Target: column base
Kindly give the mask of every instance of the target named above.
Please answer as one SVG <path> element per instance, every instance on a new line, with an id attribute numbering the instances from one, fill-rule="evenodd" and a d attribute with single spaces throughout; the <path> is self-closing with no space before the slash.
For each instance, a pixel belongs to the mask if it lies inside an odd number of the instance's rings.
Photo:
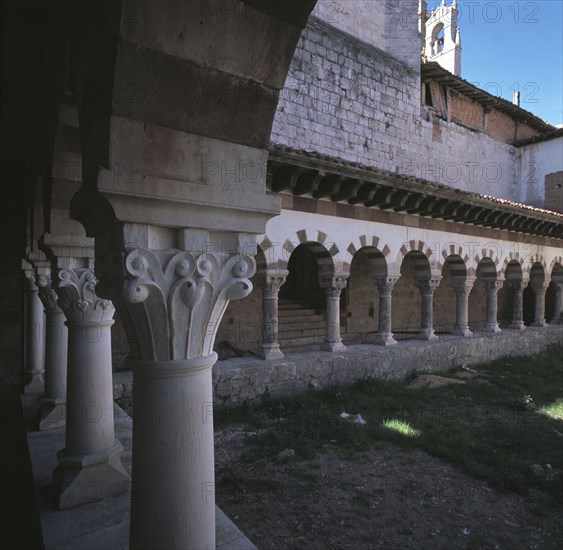
<path id="1" fill-rule="evenodd" d="M 545 320 L 543 319 L 539 321 L 535 321 L 530 325 L 533 327 L 545 327 L 547 324 Z"/>
<path id="2" fill-rule="evenodd" d="M 130 480 L 122 464 L 120 455 L 123 450 L 121 443 L 117 440 L 113 447 L 103 452 L 90 455 L 75 456 L 66 454 L 63 450 L 59 452 L 59 466 L 53 471 L 53 487 L 59 509 L 65 509 L 74 507 L 115 495 L 125 491 L 129 488 Z"/>
<path id="3" fill-rule="evenodd" d="M 489 325 L 484 327 L 483 332 L 487 334 L 498 334 L 502 332 L 500 328 L 497 323 L 497 325 Z"/>
<path id="4" fill-rule="evenodd" d="M 275 360 L 283 359 L 284 355 L 281 351 L 278 344 L 270 344 L 268 345 L 263 345 L 257 350 L 256 356 L 262 359 L 270 361 Z"/>
<path id="5" fill-rule="evenodd" d="M 470 327 L 457 327 L 452 331 L 452 335 L 464 337 L 469 337 L 473 336 L 473 332 L 468 328 Z"/>
<path id="6" fill-rule="evenodd" d="M 549 323 L 549 325 L 558 325 L 562 324 L 562 322 L 561 318 L 553 318 Z"/>
<path id="7" fill-rule="evenodd" d="M 320 349 L 323 351 L 336 352 L 344 351 L 346 350 L 346 346 L 340 341 L 341 342 L 325 342 L 321 344 Z"/>
<path id="8" fill-rule="evenodd" d="M 28 394 L 40 393 L 44 393 L 44 372 L 39 372 L 37 373 L 28 373 L 28 375 L 31 374 L 31 378 L 27 384 L 25 385 L 23 393 Z"/>
<path id="9" fill-rule="evenodd" d="M 38 429 L 42 431 L 66 426 L 66 400 L 63 398 L 42 398 L 39 403 L 40 404 L 40 408 L 38 412 Z"/>
<path id="10" fill-rule="evenodd" d="M 519 321 L 521 322 L 515 322 L 511 323 L 508 327 L 509 329 L 520 330 L 524 330 L 527 328 L 523 321 Z"/>
<path id="11" fill-rule="evenodd" d="M 397 341 L 393 337 L 393 333 L 378 333 L 375 337 L 371 343 L 375 345 L 388 346 L 396 345 Z"/>
<path id="12" fill-rule="evenodd" d="M 426 341 L 434 341 L 438 340 L 438 336 L 435 334 L 434 329 L 429 328 L 431 329 L 422 329 L 420 332 L 420 339 Z"/>

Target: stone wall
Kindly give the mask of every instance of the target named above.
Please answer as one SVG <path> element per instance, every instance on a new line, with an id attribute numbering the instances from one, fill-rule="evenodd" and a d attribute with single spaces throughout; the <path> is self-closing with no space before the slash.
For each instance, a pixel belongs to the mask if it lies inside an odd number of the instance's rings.
<path id="1" fill-rule="evenodd" d="M 310 352 L 291 355 L 280 361 L 268 362 L 254 358 L 238 358 L 216 363 L 213 369 L 213 381 L 215 406 L 239 405 L 245 402 L 257 402 L 267 393 L 271 398 L 339 385 L 349 385 L 364 379 L 402 380 L 416 373 L 443 372 L 465 366 L 473 366 L 503 357 L 535 355 L 563 343 L 563 326 L 548 326 L 543 328 L 529 328 L 524 331 L 508 330 L 494 336 L 477 335 L 472 338 L 442 336 L 436 343 L 404 341 L 390 348 L 366 345 L 351 346 L 344 353 Z M 132 374 L 128 372 L 114 373 L 114 400 L 130 414 L 132 410 Z"/>
<path id="2" fill-rule="evenodd" d="M 297 148 L 316 151 L 336 157 L 466 190 L 520 201 L 517 148 L 455 123 L 442 120 L 420 103 L 420 71 L 396 58 L 392 48 L 382 49 L 350 36 L 312 17 L 298 44 L 278 106 L 271 135 L 272 142 Z M 514 124 L 510 128 L 495 115 L 489 122 L 498 137 L 514 134 Z M 469 102 L 473 111 L 473 128 L 482 129 L 484 122 L 482 106 Z M 418 40 L 416 28 L 410 42 Z M 466 113 L 459 116 L 468 126 Z M 459 99 L 457 103 L 469 103 Z"/>
<path id="3" fill-rule="evenodd" d="M 401 380 L 416 372 L 436 372 L 484 363 L 501 357 L 537 354 L 563 341 L 563 327 L 547 327 L 543 329 L 529 329 L 523 332 L 509 331 L 494 337 L 480 337 L 465 339 L 442 339 L 436 344 L 404 342 L 390 349 L 371 346 L 355 346 L 345 353 L 335 354 L 312 352 L 274 363 L 266 363 L 256 360 L 238 359 L 214 366 L 214 379 L 215 400 L 216 404 L 232 404 L 259 400 L 266 392 L 272 396 L 279 396 L 337 385 L 347 385 L 363 379 L 376 378 L 387 380 Z"/>

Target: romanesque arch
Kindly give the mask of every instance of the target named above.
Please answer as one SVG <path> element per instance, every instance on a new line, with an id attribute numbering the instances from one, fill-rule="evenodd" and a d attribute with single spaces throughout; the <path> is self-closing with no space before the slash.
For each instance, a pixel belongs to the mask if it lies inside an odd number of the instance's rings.
<path id="1" fill-rule="evenodd" d="M 348 249 L 349 252 L 354 251 L 350 267 L 350 273 L 342 300 L 343 320 L 346 324 L 346 342 L 364 342 L 368 340 L 370 335 L 379 330 L 379 293 L 376 287 L 376 282 L 387 277 L 388 273 L 388 268 L 385 255 L 385 249 L 381 251 L 375 246 L 365 244 L 356 250 L 355 246 L 351 245 Z M 365 237 L 359 239 L 359 244 L 369 242 Z M 378 239 L 374 237 L 370 242 L 378 244 Z"/>

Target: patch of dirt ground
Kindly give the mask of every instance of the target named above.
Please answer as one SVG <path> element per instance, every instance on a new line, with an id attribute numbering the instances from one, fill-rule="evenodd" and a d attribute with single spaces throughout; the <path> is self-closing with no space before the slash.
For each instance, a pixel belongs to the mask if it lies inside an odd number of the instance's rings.
<path id="1" fill-rule="evenodd" d="M 310 461 L 265 459 L 249 464 L 240 461 L 246 443 L 253 435 L 242 425 L 232 425 L 216 432 L 216 461 L 217 503 L 259 549 L 390 549 L 558 549 L 563 547 L 563 509 L 555 507 L 540 491 L 526 496 L 498 492 L 486 482 L 470 477 L 454 467 L 419 450 L 407 450 L 383 441 L 381 447 L 368 453 L 361 459 L 348 460 L 342 457 L 336 444 L 328 445 Z"/>

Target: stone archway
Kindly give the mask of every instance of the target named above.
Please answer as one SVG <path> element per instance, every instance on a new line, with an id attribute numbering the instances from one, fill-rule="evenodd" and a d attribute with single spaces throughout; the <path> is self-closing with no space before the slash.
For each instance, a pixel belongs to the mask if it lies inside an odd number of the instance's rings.
<path id="1" fill-rule="evenodd" d="M 363 343 L 372 339 L 374 334 L 379 330 L 379 316 L 380 302 L 379 293 L 375 286 L 376 280 L 386 278 L 388 274 L 387 264 L 383 253 L 377 248 L 370 246 L 365 246 L 356 251 L 352 259 L 350 267 L 350 276 L 344 293 L 343 306 L 343 312 L 345 316 L 346 328 L 346 335 L 345 339 L 347 343 Z"/>

